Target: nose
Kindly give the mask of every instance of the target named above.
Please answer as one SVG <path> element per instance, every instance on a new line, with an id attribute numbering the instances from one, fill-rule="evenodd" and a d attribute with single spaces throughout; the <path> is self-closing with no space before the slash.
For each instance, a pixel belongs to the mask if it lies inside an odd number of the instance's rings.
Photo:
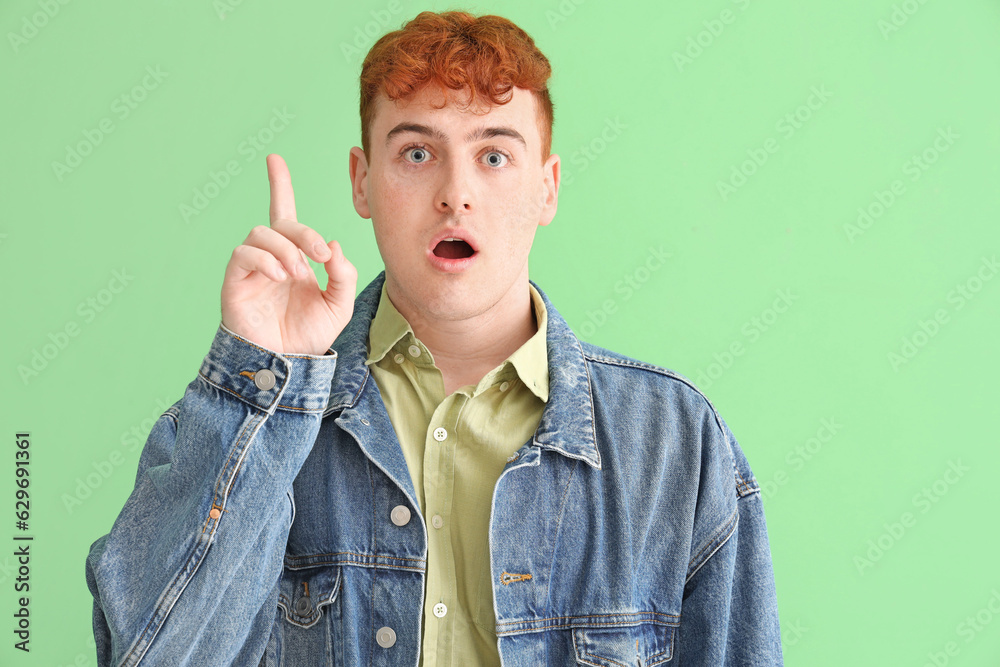
<path id="1" fill-rule="evenodd" d="M 442 180 L 437 191 L 435 205 L 438 211 L 444 213 L 460 214 L 471 213 L 473 209 L 473 195 L 471 183 L 470 167 L 457 160 L 452 162 L 447 168 L 440 170 Z"/>

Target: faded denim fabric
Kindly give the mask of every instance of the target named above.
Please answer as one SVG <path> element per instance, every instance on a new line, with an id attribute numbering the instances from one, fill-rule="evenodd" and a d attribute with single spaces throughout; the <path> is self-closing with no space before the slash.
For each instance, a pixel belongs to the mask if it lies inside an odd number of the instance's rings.
<path id="1" fill-rule="evenodd" d="M 354 316 L 326 356 L 278 354 L 243 339 L 221 325 L 195 379 L 154 425 L 140 457 L 135 487 L 108 534 L 94 541 L 86 561 L 86 581 L 94 597 L 94 628 L 99 665 L 417 666 L 428 530 L 416 505 L 412 481 L 377 387 L 364 363 L 368 333 L 384 279 L 383 271 L 357 297 Z M 612 667 L 782 665 L 780 634 L 770 553 L 759 487 L 735 438 L 707 398 L 684 377 L 579 340 L 534 281 L 546 304 L 550 397 L 535 435 L 510 458 L 494 488 L 489 535 L 493 598 L 500 656 L 506 667 L 585 665 Z"/>

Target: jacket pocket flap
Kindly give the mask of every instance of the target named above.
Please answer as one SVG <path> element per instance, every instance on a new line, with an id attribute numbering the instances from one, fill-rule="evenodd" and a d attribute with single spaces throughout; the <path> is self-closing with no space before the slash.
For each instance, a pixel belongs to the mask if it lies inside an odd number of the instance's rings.
<path id="1" fill-rule="evenodd" d="M 310 627 L 318 621 L 322 614 L 322 608 L 334 602 L 340 590 L 340 567 L 326 565 L 300 569 L 284 568 L 279 585 L 278 605 L 283 609 L 287 621 L 302 627 Z"/>
<path id="2" fill-rule="evenodd" d="M 657 623 L 643 623 L 635 626 L 605 628 L 574 628 L 573 639 L 578 664 L 599 667 L 652 667 L 671 661 L 675 628 L 671 626 Z"/>

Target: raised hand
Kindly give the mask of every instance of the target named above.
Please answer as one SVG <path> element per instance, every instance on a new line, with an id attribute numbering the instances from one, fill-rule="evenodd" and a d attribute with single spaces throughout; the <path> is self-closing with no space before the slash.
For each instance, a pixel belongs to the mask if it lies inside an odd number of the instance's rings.
<path id="1" fill-rule="evenodd" d="M 222 323 L 232 331 L 261 346 L 280 353 L 324 354 L 352 317 L 357 281 L 357 270 L 344 256 L 340 244 L 335 240 L 326 243 L 318 232 L 297 221 L 293 190 L 287 165 L 278 154 L 269 154 L 266 159 L 270 190 L 270 226 L 259 225 L 251 229 L 243 243 L 235 248 L 226 269 L 221 294 Z M 326 290 L 320 290 L 314 273 L 306 260 L 306 256 L 323 264 L 328 276 Z"/>

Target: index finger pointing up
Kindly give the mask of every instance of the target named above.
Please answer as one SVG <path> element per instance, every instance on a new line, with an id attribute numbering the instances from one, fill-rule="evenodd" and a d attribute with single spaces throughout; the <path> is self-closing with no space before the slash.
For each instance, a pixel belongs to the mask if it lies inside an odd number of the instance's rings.
<path id="1" fill-rule="evenodd" d="M 266 162 L 270 187 L 270 223 L 272 224 L 279 219 L 288 219 L 297 221 L 294 197 L 289 170 L 283 158 L 277 154 L 269 154 L 266 158 Z"/>

